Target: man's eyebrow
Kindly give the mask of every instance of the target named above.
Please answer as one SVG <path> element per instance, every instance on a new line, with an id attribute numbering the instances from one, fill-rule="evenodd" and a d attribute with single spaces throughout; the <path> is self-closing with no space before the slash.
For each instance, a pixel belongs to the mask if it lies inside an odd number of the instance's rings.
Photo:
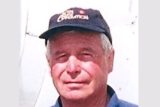
<path id="1" fill-rule="evenodd" d="M 89 47 L 85 47 L 87 48 L 82 48 L 81 51 L 94 52 L 94 49 L 93 49 Z"/>
<path id="2" fill-rule="evenodd" d="M 55 51 L 51 54 L 55 55 L 55 56 L 66 52 L 62 50 L 57 50 Z"/>
<path id="3" fill-rule="evenodd" d="M 79 52 L 89 52 L 93 53 L 97 50 L 92 49 L 94 48 L 88 47 L 84 47 L 82 48 L 81 48 Z M 64 50 L 57 50 L 55 51 L 54 52 L 53 50 L 52 55 L 56 56 L 67 52 Z"/>

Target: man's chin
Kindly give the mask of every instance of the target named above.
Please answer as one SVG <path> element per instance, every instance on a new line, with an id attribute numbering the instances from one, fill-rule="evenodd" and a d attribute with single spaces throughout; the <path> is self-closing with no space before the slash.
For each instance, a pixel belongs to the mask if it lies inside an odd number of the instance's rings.
<path id="1" fill-rule="evenodd" d="M 64 98 L 68 100 L 76 101 L 77 100 L 81 100 L 87 98 L 87 95 L 83 93 L 85 92 L 82 93 L 77 91 L 76 91 L 71 91 L 73 92 L 69 92 L 65 95 L 63 95 Z"/>

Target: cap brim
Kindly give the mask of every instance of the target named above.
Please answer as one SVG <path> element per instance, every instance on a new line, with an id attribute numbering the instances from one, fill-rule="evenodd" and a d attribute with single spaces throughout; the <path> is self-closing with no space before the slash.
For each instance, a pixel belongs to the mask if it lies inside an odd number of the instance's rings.
<path id="1" fill-rule="evenodd" d="M 45 32 L 40 35 L 39 38 L 47 39 L 52 36 L 55 36 L 53 35 L 57 32 L 65 31 L 66 29 L 66 31 L 69 30 L 84 29 L 93 31 L 103 33 L 105 33 L 105 30 L 104 30 L 99 27 L 94 26 L 93 28 L 93 25 L 87 25 L 73 24 L 63 24 L 63 25 L 52 27 L 54 28 L 51 28 Z"/>

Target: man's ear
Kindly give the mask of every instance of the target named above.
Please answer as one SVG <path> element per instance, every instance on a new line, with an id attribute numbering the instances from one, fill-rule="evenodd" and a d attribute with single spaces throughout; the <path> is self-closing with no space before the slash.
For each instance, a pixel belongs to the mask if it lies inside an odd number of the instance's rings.
<path id="1" fill-rule="evenodd" d="M 108 62 L 109 72 L 108 73 L 112 72 L 113 68 L 114 59 L 114 55 L 115 53 L 113 48 L 111 48 L 110 52 L 109 50 L 108 59 L 107 57 Z"/>
<path id="2" fill-rule="evenodd" d="M 52 67 L 52 62 L 50 57 L 46 54 L 47 55 L 45 55 L 47 60 L 50 71 L 50 75 L 52 78 L 52 69 L 51 71 Z"/>
<path id="3" fill-rule="evenodd" d="M 52 66 L 51 61 L 51 60 L 47 54 L 45 55 L 49 66 L 51 69 L 51 64 Z"/>

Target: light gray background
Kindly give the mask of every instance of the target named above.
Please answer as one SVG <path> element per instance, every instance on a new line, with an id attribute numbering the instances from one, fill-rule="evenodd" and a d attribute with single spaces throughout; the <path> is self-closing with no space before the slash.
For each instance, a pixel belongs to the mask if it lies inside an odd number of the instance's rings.
<path id="1" fill-rule="evenodd" d="M 19 88 L 18 84 L 19 80 L 19 71 L 20 66 L 19 59 L 20 41 L 20 1 L 18 0 L 1 0 L 0 3 L 0 107 L 18 107 Z"/>
<path id="2" fill-rule="evenodd" d="M 140 0 L 140 12 L 139 10 L 140 15 L 139 31 L 139 36 L 140 40 L 139 42 L 140 44 L 139 53 L 140 51 L 139 56 L 140 67 L 139 65 L 140 73 L 140 87 L 139 91 L 140 95 L 140 103 L 141 107 L 158 107 L 160 106 L 160 102 L 159 98 L 160 94 L 160 87 L 159 83 L 160 79 L 160 38 L 160 12 L 159 14 L 160 6 L 159 7 L 160 2 L 157 0 Z"/>

